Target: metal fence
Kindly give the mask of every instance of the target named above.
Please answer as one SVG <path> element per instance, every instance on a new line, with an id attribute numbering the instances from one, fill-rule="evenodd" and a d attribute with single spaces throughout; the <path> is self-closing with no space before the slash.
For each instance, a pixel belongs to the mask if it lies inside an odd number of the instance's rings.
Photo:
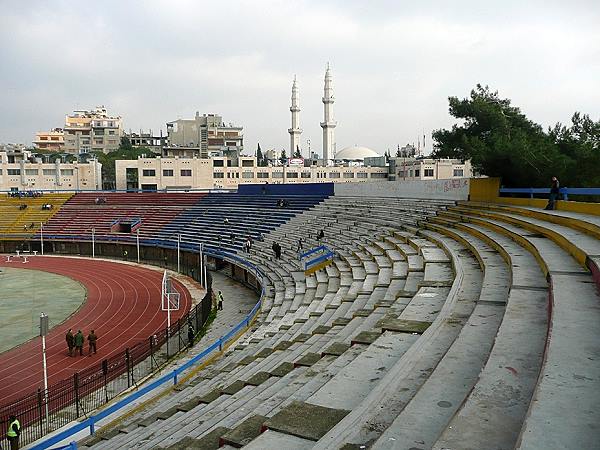
<path id="1" fill-rule="evenodd" d="M 104 360 L 98 365 L 75 373 L 71 378 L 63 380 L 49 387 L 47 393 L 40 390 L 7 405 L 0 406 L 0 439 L 5 440 L 10 415 L 15 415 L 19 418 L 22 428 L 20 441 L 22 445 L 32 442 L 57 429 L 81 417 L 87 417 L 90 412 L 105 404 L 156 371 L 167 361 L 186 347 L 188 343 L 187 331 L 190 324 L 198 331 L 206 322 L 212 310 L 212 297 L 209 290 L 203 299 L 169 328 L 164 329 L 115 356 Z"/>

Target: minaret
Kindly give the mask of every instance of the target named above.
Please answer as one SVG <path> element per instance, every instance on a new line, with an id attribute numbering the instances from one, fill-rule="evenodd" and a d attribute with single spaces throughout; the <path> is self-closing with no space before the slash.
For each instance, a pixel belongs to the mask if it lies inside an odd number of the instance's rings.
<path id="1" fill-rule="evenodd" d="M 299 96 L 297 83 L 295 75 L 294 78 L 292 89 L 291 105 L 290 109 L 291 113 L 291 128 L 287 129 L 290 135 L 290 152 L 289 157 L 292 158 L 294 154 L 299 147 L 300 143 L 300 136 L 302 132 L 302 128 L 299 128 L 300 122 L 300 117 Z"/>
<path id="2" fill-rule="evenodd" d="M 333 84 L 329 64 L 328 62 L 324 80 L 324 95 L 322 99 L 324 106 L 324 121 L 319 124 L 323 130 L 323 158 L 326 165 L 327 165 L 329 160 L 334 156 L 333 152 L 335 148 L 335 135 L 334 130 L 337 124 L 333 117 L 333 105 L 334 101 L 333 90 Z"/>

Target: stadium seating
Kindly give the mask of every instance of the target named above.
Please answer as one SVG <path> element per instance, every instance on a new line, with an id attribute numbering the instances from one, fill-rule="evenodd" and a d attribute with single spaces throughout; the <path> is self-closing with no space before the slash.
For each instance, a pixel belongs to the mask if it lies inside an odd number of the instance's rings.
<path id="1" fill-rule="evenodd" d="M 40 223 L 44 223 L 57 213 L 61 207 L 73 194 L 66 194 L 46 193 L 36 197 L 10 197 L 4 194 L 0 196 L 0 238 L 5 239 L 10 238 L 10 235 L 31 235 L 38 231 L 40 227 Z M 43 209 L 43 205 L 52 205 L 52 209 Z M 21 207 L 26 204 L 26 208 Z"/>
<path id="2" fill-rule="evenodd" d="M 482 204 L 402 199 L 355 198 L 334 196 L 308 209 L 290 207 L 296 214 L 258 240 L 247 258 L 264 268 L 267 288 L 259 321 L 224 356 L 154 404 L 125 418 L 118 428 L 104 430 L 81 444 L 96 448 L 245 448 L 249 449 L 314 448 L 462 448 L 597 448 L 600 363 L 600 281 L 597 276 L 600 251 L 600 218 L 579 214 Z M 177 230 L 200 234 L 210 226 L 210 236 L 226 235 L 229 229 L 218 218 L 228 217 L 239 236 L 259 230 L 257 219 L 271 220 L 273 212 L 246 211 L 250 220 L 226 207 L 216 197 L 211 207 L 198 204 L 178 217 Z M 300 236 L 305 249 L 319 245 L 315 235 L 322 228 L 325 244 L 337 253 L 332 265 L 306 277 L 295 250 Z M 283 247 L 282 259 L 275 259 L 270 245 L 275 241 Z M 197 219 L 206 214 L 213 222 Z"/>

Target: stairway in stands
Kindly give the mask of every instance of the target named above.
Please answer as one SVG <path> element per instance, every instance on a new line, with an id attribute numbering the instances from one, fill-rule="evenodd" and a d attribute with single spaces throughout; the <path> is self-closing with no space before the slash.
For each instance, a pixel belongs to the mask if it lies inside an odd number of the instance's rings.
<path id="1" fill-rule="evenodd" d="M 267 290 L 260 317 L 254 327 L 218 360 L 149 408 L 129 416 L 118 428 L 104 430 L 81 444 L 97 448 L 159 448 L 334 449 L 375 448 L 379 449 L 596 448 L 600 434 L 600 303 L 598 269 L 600 258 L 600 217 L 580 214 L 468 203 L 460 204 L 420 200 L 340 197 L 335 196 L 290 219 L 257 242 L 248 258 L 265 270 Z M 317 245 L 316 233 L 323 228 L 324 242 L 337 253 L 332 265 L 305 277 L 296 254 L 297 239 L 303 236 L 305 249 Z M 283 245 L 283 259 L 275 259 L 270 249 L 273 240 Z"/>

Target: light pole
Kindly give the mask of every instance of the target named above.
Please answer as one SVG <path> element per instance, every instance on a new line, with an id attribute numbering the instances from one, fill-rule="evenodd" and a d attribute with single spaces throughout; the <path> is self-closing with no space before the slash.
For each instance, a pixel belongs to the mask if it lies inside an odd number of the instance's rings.
<path id="1" fill-rule="evenodd" d="M 204 254 L 203 243 L 200 243 L 200 252 L 199 256 L 200 262 L 200 282 L 203 287 L 206 288 L 207 281 L 206 274 L 206 263 L 204 258 Z"/>
<path id="2" fill-rule="evenodd" d="M 139 227 L 136 231 L 136 238 L 137 256 L 137 262 L 139 265 L 140 261 L 140 250 L 139 233 Z"/>
<path id="3" fill-rule="evenodd" d="M 49 418 L 48 395 L 48 387 L 46 353 L 46 343 L 45 338 L 48 333 L 49 325 L 49 320 L 47 315 L 42 312 L 40 316 L 40 334 L 42 341 L 42 354 L 43 366 L 44 388 L 45 408 L 46 418 L 46 422 L 48 425 Z"/>
<path id="4" fill-rule="evenodd" d="M 43 222 L 41 222 L 40 225 L 40 236 L 41 252 L 42 257 L 44 254 L 43 236 Z"/>
<path id="5" fill-rule="evenodd" d="M 95 258 L 95 228 L 92 228 L 92 258 Z"/>
<path id="6" fill-rule="evenodd" d="M 179 274 L 180 270 L 180 248 L 181 236 L 179 233 L 177 236 L 177 271 Z"/>

